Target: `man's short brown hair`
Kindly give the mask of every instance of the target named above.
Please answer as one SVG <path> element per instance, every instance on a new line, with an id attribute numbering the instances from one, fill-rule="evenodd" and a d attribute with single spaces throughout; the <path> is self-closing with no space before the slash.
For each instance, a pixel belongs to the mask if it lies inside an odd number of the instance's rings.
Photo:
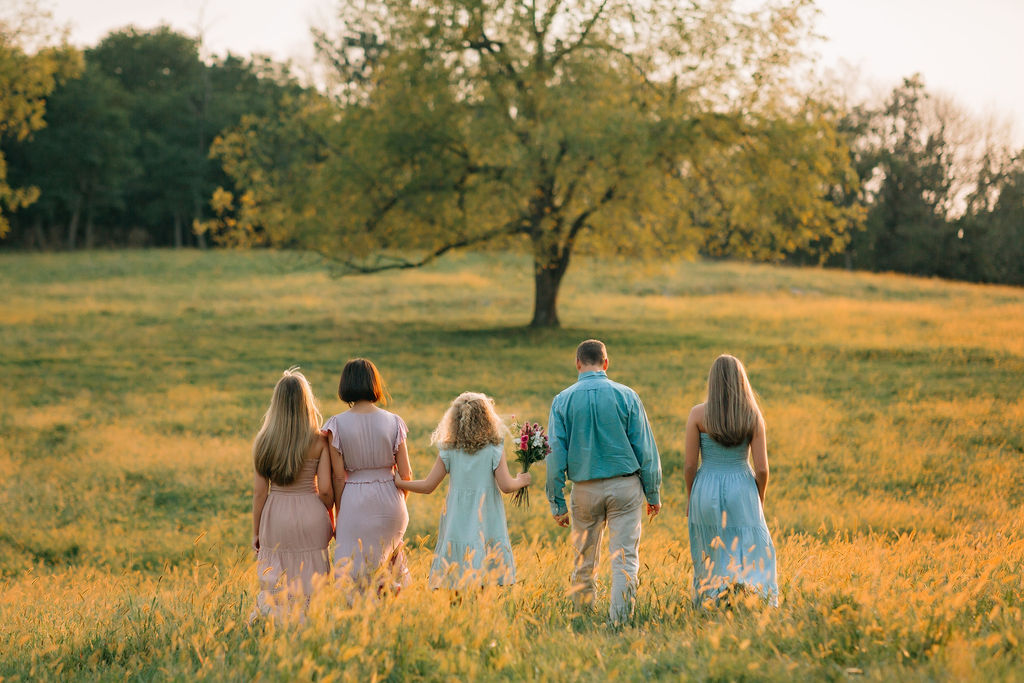
<path id="1" fill-rule="evenodd" d="M 606 348 L 604 343 L 595 339 L 590 339 L 579 344 L 576 351 L 576 357 L 580 364 L 585 366 L 596 365 L 602 365 L 607 356 Z"/>

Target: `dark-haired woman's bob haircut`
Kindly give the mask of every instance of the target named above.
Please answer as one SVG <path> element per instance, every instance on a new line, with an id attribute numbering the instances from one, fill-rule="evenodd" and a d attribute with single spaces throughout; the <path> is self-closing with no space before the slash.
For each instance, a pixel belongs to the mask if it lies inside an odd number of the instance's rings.
<path id="1" fill-rule="evenodd" d="M 380 374 L 376 367 L 371 361 L 361 358 L 356 358 L 347 362 L 342 371 L 339 383 L 338 395 L 341 400 L 349 404 L 364 400 L 373 403 L 379 403 L 386 405 L 389 397 Z"/>

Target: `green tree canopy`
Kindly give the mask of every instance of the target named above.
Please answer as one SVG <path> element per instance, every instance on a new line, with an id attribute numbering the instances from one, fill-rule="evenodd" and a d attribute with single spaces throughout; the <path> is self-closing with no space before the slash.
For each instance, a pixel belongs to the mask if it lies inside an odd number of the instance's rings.
<path id="1" fill-rule="evenodd" d="M 49 46 L 38 44 L 48 39 L 48 17 L 37 9 L 33 3 L 26 3 L 20 12 L 0 11 L 0 142 L 7 140 L 24 140 L 44 126 L 44 115 L 47 97 L 60 80 L 71 76 L 80 69 L 81 55 L 65 45 Z M 4 154 L 0 151 L 0 238 L 10 229 L 7 214 L 30 204 L 38 198 L 38 187 L 12 187 L 8 182 L 7 164 Z"/>
<path id="2" fill-rule="evenodd" d="M 221 130 L 236 125 L 244 115 L 268 116 L 277 111 L 281 101 L 303 91 L 284 66 L 263 58 L 244 59 L 233 55 L 201 59 L 197 40 L 163 27 L 148 31 L 126 28 L 109 33 L 99 44 L 84 51 L 85 70 L 59 84 L 49 96 L 45 116 L 46 127 L 21 140 L 7 139 L 2 147 L 9 162 L 11 184 L 38 189 L 39 200 L 13 218 L 11 238 L 27 244 L 73 248 L 79 245 L 112 244 L 202 245 L 205 235 L 194 236 L 191 227 L 209 216 L 208 199 L 218 186 L 233 187 L 218 162 L 209 157 L 210 143 Z"/>
<path id="3" fill-rule="evenodd" d="M 97 46 L 87 51 L 87 60 L 116 81 L 131 96 L 130 123 L 136 134 L 135 156 L 141 173 L 133 179 L 128 191 L 132 204 L 140 209 L 139 223 L 159 230 L 157 234 L 160 242 L 172 241 L 178 247 L 184 243 L 186 226 L 191 223 L 207 162 L 208 149 L 203 139 L 204 92 L 203 65 L 196 40 L 165 27 L 145 32 L 131 27 L 108 34 Z"/>
<path id="4" fill-rule="evenodd" d="M 236 205 L 235 235 L 252 236 L 261 225 L 269 242 L 315 249 L 355 272 L 419 266 L 452 249 L 494 240 L 523 241 L 533 257 L 535 282 L 533 326 L 557 325 L 557 291 L 576 246 L 621 252 L 676 251 L 772 257 L 829 234 L 838 248 L 858 210 L 828 201 L 833 186 L 852 182 L 848 158 L 826 112 L 794 94 L 790 78 L 809 30 L 810 0 L 792 0 L 747 13 L 730 0 L 645 0 L 369 0 L 341 5 L 339 34 L 316 36 L 331 78 L 326 96 L 309 95 L 275 120 L 251 120 L 214 146 L 229 173 L 246 192 L 241 198 L 218 196 L 220 206 Z"/>
<path id="5" fill-rule="evenodd" d="M 60 224 L 66 228 L 63 244 L 72 249 L 78 245 L 80 231 L 84 225 L 86 246 L 94 246 L 95 214 L 104 210 L 122 208 L 125 187 L 139 172 L 133 154 L 137 138 L 130 124 L 128 95 L 115 80 L 102 72 L 93 64 L 87 64 L 80 76 L 68 80 L 53 91 L 47 104 L 46 127 L 36 133 L 31 140 L 10 149 L 12 174 L 41 190 L 39 200 L 23 214 L 33 226 L 34 241 L 41 246 L 50 242 L 43 234 L 43 225 L 54 226 Z"/>
<path id="6" fill-rule="evenodd" d="M 967 212 L 954 224 L 958 239 L 958 270 L 954 275 L 959 278 L 982 281 L 1024 285 L 1024 149 L 1014 157 L 1002 160 L 985 159 L 979 173 L 975 193 L 969 198 Z"/>
<path id="7" fill-rule="evenodd" d="M 942 128 L 929 129 L 924 120 L 924 104 L 928 96 L 920 76 L 914 75 L 893 90 L 881 111 L 870 112 L 865 134 L 873 163 L 871 172 L 878 177 L 878 188 L 870 188 L 870 207 L 864 231 L 855 237 L 856 265 L 882 270 L 892 270 L 924 275 L 933 274 L 944 260 L 955 232 L 945 218 L 952 180 L 950 165 L 950 148 Z"/>

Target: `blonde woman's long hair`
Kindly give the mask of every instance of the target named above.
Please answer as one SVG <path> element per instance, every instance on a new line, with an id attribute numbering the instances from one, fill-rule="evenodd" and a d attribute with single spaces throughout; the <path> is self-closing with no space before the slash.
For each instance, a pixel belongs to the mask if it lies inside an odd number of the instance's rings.
<path id="1" fill-rule="evenodd" d="M 275 387 L 270 404 L 253 445 L 253 459 L 256 472 L 276 485 L 287 485 L 293 482 L 301 469 L 307 452 L 315 439 L 319 436 L 319 428 L 322 418 L 309 383 L 296 366 L 285 371 Z"/>
<path id="2" fill-rule="evenodd" d="M 755 393 L 750 384 L 743 364 L 734 356 L 723 354 L 714 361 L 709 372 L 707 384 L 707 394 L 703 424 L 705 431 L 718 442 L 724 446 L 736 446 L 752 440 L 763 422 L 763 418 Z"/>
<path id="3" fill-rule="evenodd" d="M 447 449 L 458 449 L 471 454 L 476 452 L 488 445 L 499 445 L 503 443 L 507 429 L 495 410 L 493 400 L 484 394 L 473 392 L 464 392 L 454 399 L 431 436 L 431 443 Z"/>

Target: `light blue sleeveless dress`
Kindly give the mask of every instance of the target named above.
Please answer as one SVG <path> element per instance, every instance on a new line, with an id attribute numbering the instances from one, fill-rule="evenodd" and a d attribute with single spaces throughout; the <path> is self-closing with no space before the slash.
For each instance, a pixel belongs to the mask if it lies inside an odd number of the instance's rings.
<path id="1" fill-rule="evenodd" d="M 503 500 L 494 477 L 494 471 L 500 462 L 503 450 L 501 445 L 489 445 L 472 454 L 456 449 L 440 449 L 439 456 L 450 476 L 449 488 L 430 571 L 430 585 L 435 588 L 442 587 L 460 589 L 490 583 L 509 585 L 515 582 L 515 569 L 509 537 Z"/>
<path id="2" fill-rule="evenodd" d="M 694 602 L 699 605 L 713 599 L 732 584 L 742 584 L 760 594 L 773 606 L 778 605 L 778 592 L 775 549 L 767 527 L 753 472 L 748 462 L 749 442 L 727 448 L 705 433 L 700 433 L 701 461 L 692 489 L 689 506 L 689 530 L 690 550 L 694 568 Z"/>

